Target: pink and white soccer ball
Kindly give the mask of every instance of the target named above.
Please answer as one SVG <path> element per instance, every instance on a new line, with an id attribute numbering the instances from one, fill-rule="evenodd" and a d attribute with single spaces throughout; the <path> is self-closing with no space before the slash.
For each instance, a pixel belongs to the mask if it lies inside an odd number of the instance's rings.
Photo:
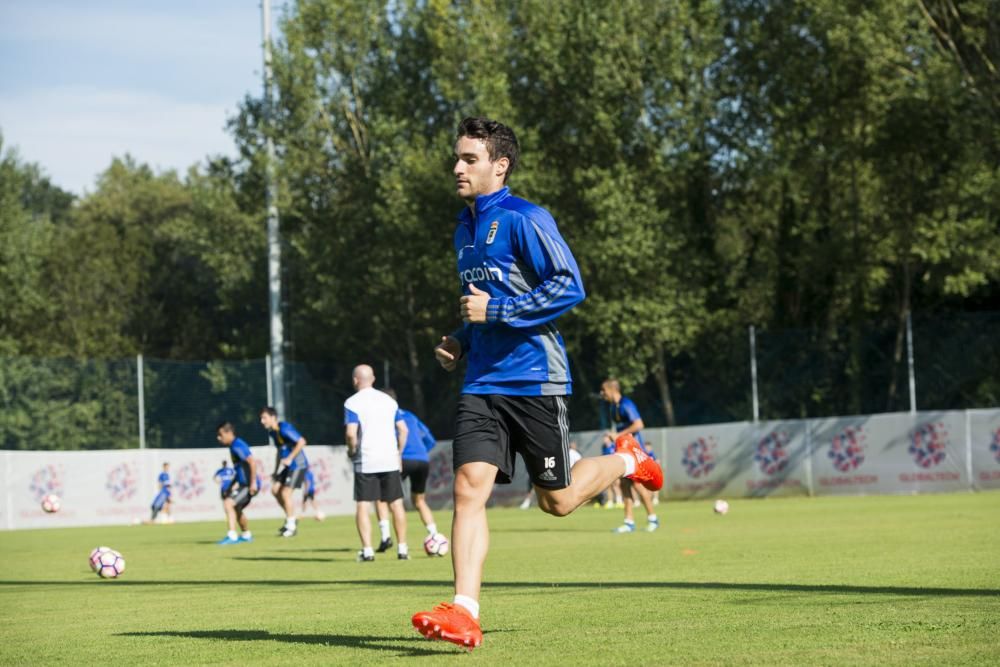
<path id="1" fill-rule="evenodd" d="M 445 556 L 449 550 L 449 541 L 442 533 L 436 533 L 427 537 L 424 541 L 424 550 L 428 556 Z"/>
<path id="2" fill-rule="evenodd" d="M 110 547 L 100 546 L 91 551 L 88 561 L 91 568 L 96 574 L 99 568 L 99 558 L 103 553 L 111 551 Z"/>
<path id="3" fill-rule="evenodd" d="M 99 547 L 92 556 L 91 561 L 92 567 L 99 576 L 103 578 L 116 578 L 122 574 L 125 570 L 125 561 L 122 555 L 118 552 L 112 549 L 105 547 Z M 104 548 L 104 552 L 99 550 Z"/>
<path id="4" fill-rule="evenodd" d="M 44 512 L 49 513 L 57 512 L 61 507 L 61 499 L 56 494 L 46 494 L 41 501 L 41 507 Z"/>
<path id="5" fill-rule="evenodd" d="M 724 514 L 728 513 L 729 509 L 729 503 L 725 500 L 719 499 L 715 501 L 713 509 L 715 513 L 720 514 Z"/>

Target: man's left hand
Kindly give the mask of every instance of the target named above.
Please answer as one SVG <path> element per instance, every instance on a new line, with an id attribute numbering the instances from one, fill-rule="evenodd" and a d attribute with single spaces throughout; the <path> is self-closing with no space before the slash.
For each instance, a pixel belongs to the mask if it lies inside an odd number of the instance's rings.
<path id="1" fill-rule="evenodd" d="M 474 284 L 470 283 L 469 288 L 471 294 L 460 298 L 460 310 L 462 318 L 465 323 L 485 323 L 487 306 L 490 298 L 489 294 L 477 288 Z"/>

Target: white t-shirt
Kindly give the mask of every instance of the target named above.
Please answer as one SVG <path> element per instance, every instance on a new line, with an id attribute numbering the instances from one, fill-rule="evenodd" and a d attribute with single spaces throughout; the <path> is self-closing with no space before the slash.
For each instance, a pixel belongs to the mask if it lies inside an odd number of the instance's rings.
<path id="1" fill-rule="evenodd" d="M 358 454 L 354 463 L 355 472 L 374 473 L 398 470 L 400 465 L 398 440 L 395 423 L 403 418 L 399 415 L 397 402 L 385 393 L 373 388 L 359 390 L 345 402 L 345 424 L 358 423 Z"/>

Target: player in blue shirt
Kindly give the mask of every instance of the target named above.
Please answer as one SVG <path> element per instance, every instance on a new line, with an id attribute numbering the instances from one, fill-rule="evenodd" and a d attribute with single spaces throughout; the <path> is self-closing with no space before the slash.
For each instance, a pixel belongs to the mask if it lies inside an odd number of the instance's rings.
<path id="1" fill-rule="evenodd" d="M 164 515 L 162 522 L 167 523 L 172 523 L 171 510 L 171 484 L 169 472 L 169 463 L 165 462 L 159 475 L 157 481 L 160 488 L 151 505 L 151 516 L 149 523 L 154 523 L 162 510 Z"/>
<path id="2" fill-rule="evenodd" d="M 610 485 L 615 478 L 629 476 L 657 490 L 662 484 L 662 471 L 628 434 L 618 441 L 613 455 L 582 459 L 570 470 L 568 410 L 565 397 L 571 393 L 571 379 L 565 347 L 554 321 L 582 301 L 585 295 L 578 266 L 552 215 L 542 207 L 512 195 L 506 181 L 516 167 L 520 150 L 513 131 L 501 123 L 483 118 L 465 118 L 456 132 L 453 173 L 457 195 L 466 202 L 453 237 L 462 294 L 457 305 L 465 327 L 442 339 L 434 354 L 444 369 L 454 370 L 461 359 L 466 359 L 466 374 L 456 416 L 456 432 L 452 448 L 455 473 L 452 548 L 455 589 L 454 601 L 414 615 L 410 621 L 422 635 L 473 648 L 482 642 L 478 601 L 489 540 L 486 505 L 495 483 L 511 483 L 516 455 L 520 452 L 536 490 L 541 510 L 563 517 Z"/>
<path id="3" fill-rule="evenodd" d="M 217 543 L 227 545 L 253 541 L 245 510 L 260 488 L 260 479 L 257 469 L 257 464 L 249 446 L 245 441 L 237 437 L 233 425 L 229 422 L 224 422 L 217 427 L 217 440 L 221 445 L 229 448 L 232 464 L 233 478 L 229 485 L 222 488 L 221 493 L 227 518 L 228 529 L 227 536 Z M 237 524 L 243 532 L 237 534 Z"/>
<path id="4" fill-rule="evenodd" d="M 307 511 L 308 505 L 311 501 L 315 513 L 314 515 L 317 521 L 324 521 L 325 515 L 318 506 L 315 499 L 316 487 L 316 482 L 314 474 L 310 466 L 305 473 L 304 481 L 302 507 L 302 512 L 304 515 Z"/>
<path id="5" fill-rule="evenodd" d="M 435 535 L 438 531 L 432 512 L 426 501 L 426 487 L 430 469 L 429 460 L 429 451 L 436 445 L 436 441 L 429 429 L 415 414 L 401 408 L 397 411 L 397 419 L 404 421 L 407 427 L 407 441 L 401 454 L 402 462 L 401 480 L 409 479 L 411 500 L 430 536 Z M 389 510 L 388 503 L 379 500 L 376 504 L 376 510 L 381 538 L 380 546 L 374 550 L 379 553 L 384 552 L 393 545 L 390 533 Z M 382 390 L 395 400 L 397 396 L 392 387 Z"/>
<path id="6" fill-rule="evenodd" d="M 649 457 L 655 460 L 655 455 L 651 448 L 646 445 L 641 432 L 644 427 L 644 423 L 634 401 L 622 395 L 619 381 L 610 377 L 602 383 L 600 393 L 602 399 L 608 406 L 613 431 L 607 435 L 612 439 L 623 433 L 632 434 Z M 634 504 L 633 491 L 637 494 L 647 513 L 646 532 L 652 532 L 658 529 L 659 522 L 652 500 L 652 493 L 640 485 L 635 485 L 628 479 L 621 479 L 621 495 L 624 505 L 624 523 L 614 530 L 618 533 L 626 533 L 635 532 L 636 528 L 633 508 Z"/>
<path id="7" fill-rule="evenodd" d="M 288 422 L 279 420 L 277 413 L 272 407 L 264 407 L 260 413 L 260 423 L 266 430 L 271 441 L 278 448 L 273 476 L 272 493 L 285 513 L 286 519 L 278 534 L 282 537 L 293 537 L 297 532 L 297 521 L 294 502 L 292 497 L 294 490 L 302 487 L 308 467 L 308 460 L 304 451 L 308 441 Z"/>
<path id="8" fill-rule="evenodd" d="M 230 486 L 234 481 L 236 473 L 235 468 L 229 465 L 229 461 L 223 460 L 220 468 L 214 473 L 213 478 L 220 486 L 220 493 L 223 499 L 225 498 Z"/>

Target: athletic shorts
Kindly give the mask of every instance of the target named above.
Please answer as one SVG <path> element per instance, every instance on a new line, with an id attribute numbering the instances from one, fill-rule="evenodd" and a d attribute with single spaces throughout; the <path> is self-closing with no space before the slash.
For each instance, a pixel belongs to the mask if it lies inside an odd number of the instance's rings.
<path id="1" fill-rule="evenodd" d="M 571 482 L 568 448 L 568 414 L 564 396 L 519 396 L 462 394 L 457 409 L 455 436 L 453 443 L 453 465 L 455 470 L 465 463 L 484 462 L 498 466 L 496 483 L 509 484 L 514 474 L 516 454 L 521 453 L 533 485 L 548 489 L 566 488 Z"/>
<path id="2" fill-rule="evenodd" d="M 314 500 L 315 496 L 315 492 L 313 491 L 306 491 L 303 496 L 303 500 Z"/>
<path id="3" fill-rule="evenodd" d="M 410 479 L 410 493 L 425 493 L 427 481 L 429 476 L 429 462 L 420 460 L 403 459 L 401 478 L 403 480 Z"/>
<path id="4" fill-rule="evenodd" d="M 294 489 L 298 489 L 302 487 L 305 479 L 306 468 L 299 468 L 292 471 L 288 466 L 276 475 L 274 479 L 275 483 Z"/>
<path id="5" fill-rule="evenodd" d="M 395 470 L 386 472 L 370 473 L 355 472 L 354 489 L 354 501 L 376 501 L 381 500 L 390 503 L 403 497 L 400 471 Z"/>
<path id="6" fill-rule="evenodd" d="M 247 506 L 248 506 L 252 498 L 249 487 L 233 484 L 228 493 L 228 497 L 232 499 L 236 510 L 241 511 Z"/>

